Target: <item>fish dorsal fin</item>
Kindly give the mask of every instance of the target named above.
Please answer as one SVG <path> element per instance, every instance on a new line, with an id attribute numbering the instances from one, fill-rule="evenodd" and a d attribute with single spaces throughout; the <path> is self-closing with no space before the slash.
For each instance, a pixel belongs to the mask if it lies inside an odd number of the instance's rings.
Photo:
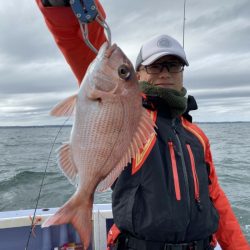
<path id="1" fill-rule="evenodd" d="M 63 144 L 57 151 L 57 162 L 59 166 L 65 175 L 73 185 L 77 185 L 78 180 L 77 179 L 77 174 L 78 172 L 76 167 L 72 158 L 71 148 L 69 143 L 65 144 Z"/>
<path id="2" fill-rule="evenodd" d="M 71 116 L 73 113 L 75 106 L 77 98 L 77 94 L 74 95 L 69 97 L 57 104 L 50 112 L 51 115 L 54 116 Z"/>
<path id="3" fill-rule="evenodd" d="M 136 157 L 134 156 L 140 152 L 140 150 L 155 133 L 154 127 L 155 123 L 149 115 L 149 113 L 143 107 L 143 110 L 138 127 L 135 132 L 129 147 L 115 168 L 110 172 L 106 178 L 101 181 L 97 187 L 96 191 L 102 192 L 109 188 L 117 178 L 125 167 L 126 167 L 128 163 L 131 163 L 131 159 Z"/>

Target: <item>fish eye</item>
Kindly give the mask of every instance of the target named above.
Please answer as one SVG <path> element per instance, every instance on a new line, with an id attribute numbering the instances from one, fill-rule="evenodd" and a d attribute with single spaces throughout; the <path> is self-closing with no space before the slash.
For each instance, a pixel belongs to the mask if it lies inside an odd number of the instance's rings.
<path id="1" fill-rule="evenodd" d="M 124 64 L 120 66 L 119 66 L 118 70 L 118 74 L 120 78 L 124 80 L 128 80 L 130 78 L 131 72 L 128 66 Z"/>

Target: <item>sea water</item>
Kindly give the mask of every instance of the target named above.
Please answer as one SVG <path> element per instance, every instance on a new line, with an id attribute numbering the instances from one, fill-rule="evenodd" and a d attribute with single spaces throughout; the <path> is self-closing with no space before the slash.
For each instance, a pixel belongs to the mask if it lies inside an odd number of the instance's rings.
<path id="1" fill-rule="evenodd" d="M 38 208 L 55 207 L 59 207 L 73 194 L 75 189 L 68 181 L 58 168 L 56 162 L 55 149 L 62 145 L 63 142 L 67 142 L 69 138 L 71 127 L 66 125 L 59 133 L 57 139 L 52 149 L 53 142 L 60 128 L 57 126 L 44 126 L 42 127 L 0 127 L 0 211 L 27 209 L 35 208 L 46 166 L 47 170 L 41 192 L 40 198 L 38 204 Z M 242 123 L 200 123 L 199 125 L 209 137 L 210 141 L 213 158 L 220 184 L 227 196 L 238 219 L 244 233 L 250 242 L 250 123 Z M 111 203 L 111 190 L 103 193 L 99 193 L 95 195 L 95 203 Z"/>

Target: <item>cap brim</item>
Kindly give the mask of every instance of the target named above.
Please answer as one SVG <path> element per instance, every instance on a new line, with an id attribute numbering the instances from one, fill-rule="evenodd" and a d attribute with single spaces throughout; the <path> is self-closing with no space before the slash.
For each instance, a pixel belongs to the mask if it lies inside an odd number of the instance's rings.
<path id="1" fill-rule="evenodd" d="M 167 55 L 170 55 L 178 57 L 186 66 L 189 66 L 189 64 L 187 60 L 179 55 L 173 53 L 167 52 L 160 52 L 162 53 L 158 53 L 151 56 L 140 64 L 146 66 L 151 64 L 160 58 Z"/>

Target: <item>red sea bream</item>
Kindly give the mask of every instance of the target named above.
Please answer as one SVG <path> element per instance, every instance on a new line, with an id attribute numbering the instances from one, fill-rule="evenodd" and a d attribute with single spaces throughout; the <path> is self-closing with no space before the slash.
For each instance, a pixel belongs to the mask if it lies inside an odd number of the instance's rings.
<path id="1" fill-rule="evenodd" d="M 92 223 L 91 219 L 92 215 L 93 197 L 95 191 L 103 191 L 110 187 L 127 164 L 131 161 L 154 132 L 154 124 L 147 111 L 142 107 L 141 100 L 141 95 L 135 72 L 131 63 L 118 46 L 115 45 L 109 46 L 106 42 L 101 48 L 96 58 L 89 67 L 79 90 L 78 94 L 68 98 L 64 101 L 58 104 L 50 113 L 55 116 L 66 116 L 74 113 L 75 119 L 73 125 L 69 142 L 61 146 L 58 151 L 58 164 L 71 183 L 76 184 L 76 191 L 70 199 L 51 217 L 43 224 L 43 227 L 67 223 L 72 223 L 78 232 L 84 245 L 84 249 L 88 248 L 91 239 Z"/>

